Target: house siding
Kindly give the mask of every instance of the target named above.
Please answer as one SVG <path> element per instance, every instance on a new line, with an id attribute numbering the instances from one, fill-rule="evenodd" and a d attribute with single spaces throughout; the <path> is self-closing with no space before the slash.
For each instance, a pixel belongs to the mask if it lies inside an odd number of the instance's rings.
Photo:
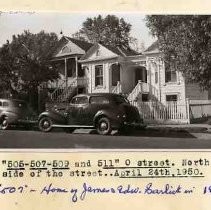
<path id="1" fill-rule="evenodd" d="M 209 98 L 209 96 L 208 91 L 202 91 L 199 86 L 200 85 L 194 84 L 186 83 L 186 98 L 190 99 L 191 100 L 208 100 Z"/>

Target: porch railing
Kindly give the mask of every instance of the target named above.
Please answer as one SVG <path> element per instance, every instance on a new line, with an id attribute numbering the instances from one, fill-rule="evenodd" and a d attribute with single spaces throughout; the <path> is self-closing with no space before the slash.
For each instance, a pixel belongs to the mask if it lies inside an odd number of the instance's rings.
<path id="1" fill-rule="evenodd" d="M 62 102 L 66 100 L 73 94 L 77 87 L 84 86 L 88 85 L 87 84 L 87 78 L 81 77 L 77 77 L 79 78 L 75 78 L 70 82 L 65 80 L 61 83 L 60 84 L 50 95 L 50 97 L 51 101 L 60 102 Z"/>
<path id="2" fill-rule="evenodd" d="M 64 80 L 60 83 L 59 87 L 58 85 L 57 87 L 50 95 L 50 99 L 53 101 L 55 101 L 61 93 L 62 93 L 66 86 L 66 80 Z"/>
<path id="3" fill-rule="evenodd" d="M 77 85 L 77 79 L 75 78 L 72 82 L 72 84 L 67 87 L 63 89 L 62 93 L 57 97 L 56 101 L 59 102 L 63 102 L 67 100 L 72 94 L 74 94 L 75 89 L 76 91 Z"/>
<path id="4" fill-rule="evenodd" d="M 128 99 L 129 101 L 133 101 L 137 98 L 140 93 L 148 93 L 149 91 L 149 84 L 147 83 L 145 83 L 140 80 L 139 80 L 137 84 L 130 94 L 129 93 Z"/>
<path id="5" fill-rule="evenodd" d="M 118 94 L 122 93 L 122 86 L 119 80 L 117 83 L 117 84 L 112 91 L 112 93 L 114 93 Z"/>

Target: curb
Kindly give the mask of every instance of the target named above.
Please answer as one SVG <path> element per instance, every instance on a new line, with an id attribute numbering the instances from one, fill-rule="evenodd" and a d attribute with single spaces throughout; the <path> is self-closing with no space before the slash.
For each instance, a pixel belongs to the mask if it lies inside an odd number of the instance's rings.
<path id="1" fill-rule="evenodd" d="M 211 128 L 203 127 L 169 127 L 171 126 L 164 127 L 148 126 L 144 129 L 147 131 L 151 131 L 166 132 L 181 132 L 198 133 L 211 133 Z"/>

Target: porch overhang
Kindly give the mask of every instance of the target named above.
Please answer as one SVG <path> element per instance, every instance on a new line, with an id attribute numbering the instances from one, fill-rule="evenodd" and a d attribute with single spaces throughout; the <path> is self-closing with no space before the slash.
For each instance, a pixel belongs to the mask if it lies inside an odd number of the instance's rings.
<path id="1" fill-rule="evenodd" d="M 53 58 L 49 61 L 56 61 L 68 59 L 73 59 L 77 57 L 81 57 L 83 55 L 81 54 L 67 54 L 69 55 L 57 56 L 51 57 Z"/>
<path id="2" fill-rule="evenodd" d="M 114 59 L 117 59 L 117 62 L 121 60 L 119 56 L 112 56 L 108 57 L 101 57 L 93 59 L 79 60 L 78 61 L 78 62 L 83 64 L 86 63 L 92 63 L 102 61 L 106 61 Z"/>

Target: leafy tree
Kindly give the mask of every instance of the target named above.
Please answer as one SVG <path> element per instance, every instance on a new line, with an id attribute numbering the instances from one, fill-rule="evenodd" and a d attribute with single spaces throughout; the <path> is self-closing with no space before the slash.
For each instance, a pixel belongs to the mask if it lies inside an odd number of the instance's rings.
<path id="1" fill-rule="evenodd" d="M 167 66 L 171 65 L 176 69 L 184 73 L 186 80 L 190 82 L 195 82 L 199 84 L 202 88 L 207 89 L 211 87 L 211 21 L 211 16 L 207 15 L 151 15 L 146 17 L 147 26 L 149 27 L 153 35 L 157 37 L 160 49 L 164 54 L 164 58 L 167 64 Z"/>
<path id="2" fill-rule="evenodd" d="M 21 93 L 26 92 L 29 97 L 31 102 L 37 109 L 37 102 L 38 88 L 41 84 L 45 82 L 52 81 L 58 78 L 58 72 L 52 67 L 50 67 L 50 61 L 53 51 L 57 45 L 58 39 L 56 34 L 52 33 L 46 33 L 42 31 L 36 34 L 33 34 L 28 31 L 24 31 L 21 35 L 13 35 L 11 43 L 7 42 L 0 50 L 0 68 L 1 80 L 5 81 L 4 87 L 16 92 Z"/>
<path id="3" fill-rule="evenodd" d="M 91 18 L 87 18 L 83 25 L 82 29 L 78 32 L 75 34 L 81 38 L 79 39 L 85 39 L 93 43 L 94 43 L 98 42 L 108 46 L 123 46 L 127 48 L 129 47 L 130 42 L 130 38 L 131 24 L 127 23 L 123 18 L 119 18 L 114 15 L 108 15 L 104 18 L 100 15 L 96 16 L 98 17 Z"/>

